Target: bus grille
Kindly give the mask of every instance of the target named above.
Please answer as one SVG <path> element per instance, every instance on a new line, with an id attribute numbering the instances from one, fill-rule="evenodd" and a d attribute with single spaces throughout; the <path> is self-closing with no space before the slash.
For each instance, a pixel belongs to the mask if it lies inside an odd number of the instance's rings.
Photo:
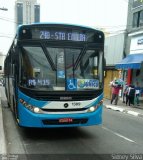
<path id="1" fill-rule="evenodd" d="M 58 92 L 52 91 L 45 91 L 33 90 L 27 89 L 29 88 L 20 87 L 20 90 L 28 96 L 35 99 L 45 101 L 80 101 L 91 100 L 97 97 L 102 94 L 103 90 L 103 89 L 98 90 L 94 91 L 75 91 L 71 92 L 65 91 L 56 91 Z"/>
<path id="2" fill-rule="evenodd" d="M 35 95 L 35 97 L 34 98 L 38 100 L 54 101 L 77 101 L 86 100 L 90 100 L 94 99 L 95 95 L 77 95 L 79 94 L 75 95 L 58 95 L 54 94 L 56 95 L 46 95 L 48 96 L 44 95 L 43 96 L 41 95 Z M 65 98 L 60 98 L 63 97 Z"/>
<path id="3" fill-rule="evenodd" d="M 68 109 L 49 109 L 41 108 L 42 111 L 49 112 L 77 112 L 75 111 L 79 112 L 77 111 L 84 111 L 88 109 L 86 108 L 82 108 Z"/>
<path id="4" fill-rule="evenodd" d="M 87 118 L 83 118 L 81 119 L 73 119 L 73 121 L 71 122 L 61 122 L 63 123 L 59 122 L 58 118 L 57 120 L 42 120 L 43 124 L 46 125 L 58 125 L 71 124 L 83 124 L 87 123 L 88 119 Z"/>

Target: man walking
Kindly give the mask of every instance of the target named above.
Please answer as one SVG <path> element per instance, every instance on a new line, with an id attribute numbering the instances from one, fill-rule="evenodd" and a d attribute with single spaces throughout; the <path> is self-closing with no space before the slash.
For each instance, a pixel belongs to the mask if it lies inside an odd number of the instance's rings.
<path id="1" fill-rule="evenodd" d="M 115 104 L 116 106 L 118 102 L 118 98 L 120 89 L 122 89 L 122 87 L 118 82 L 116 79 L 114 82 L 113 81 L 111 85 L 112 89 L 112 92 L 111 105 L 115 99 Z"/>
<path id="2" fill-rule="evenodd" d="M 127 91 L 127 93 L 126 106 L 129 102 L 129 107 L 132 103 L 133 107 L 134 105 L 135 91 L 135 89 L 134 85 L 129 85 L 129 87 Z"/>

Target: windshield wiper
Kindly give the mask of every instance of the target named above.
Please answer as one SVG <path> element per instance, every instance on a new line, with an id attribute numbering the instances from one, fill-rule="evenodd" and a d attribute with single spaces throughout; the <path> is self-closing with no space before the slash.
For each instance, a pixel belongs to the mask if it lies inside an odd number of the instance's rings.
<path id="1" fill-rule="evenodd" d="M 73 69 L 73 78 L 75 78 L 75 74 L 74 63 L 74 53 L 72 57 Z"/>
<path id="2" fill-rule="evenodd" d="M 58 82 L 57 73 L 57 53 L 56 56 L 55 62 L 56 66 L 56 87 L 57 85 L 57 80 Z"/>
<path id="3" fill-rule="evenodd" d="M 78 68 L 79 64 L 81 61 L 81 60 L 86 52 L 86 48 L 87 48 L 85 45 L 84 47 L 81 51 L 76 61 L 74 66 L 74 70 L 76 70 Z"/>
<path id="4" fill-rule="evenodd" d="M 47 59 L 50 64 L 53 71 L 56 71 L 56 67 L 48 51 L 44 46 L 44 45 L 41 44 L 43 50 Z"/>

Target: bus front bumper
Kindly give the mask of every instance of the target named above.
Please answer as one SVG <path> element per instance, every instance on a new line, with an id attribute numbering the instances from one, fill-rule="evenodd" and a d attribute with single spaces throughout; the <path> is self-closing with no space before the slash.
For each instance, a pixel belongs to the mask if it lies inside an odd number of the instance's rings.
<path id="1" fill-rule="evenodd" d="M 25 127 L 45 128 L 49 128 L 64 127 L 71 127 L 86 126 L 97 125 L 102 123 L 102 106 L 101 106 L 96 110 L 94 112 L 88 113 L 84 113 L 66 114 L 40 114 L 34 113 L 30 111 L 27 108 L 23 107 L 20 103 L 18 110 L 19 108 L 19 125 Z"/>

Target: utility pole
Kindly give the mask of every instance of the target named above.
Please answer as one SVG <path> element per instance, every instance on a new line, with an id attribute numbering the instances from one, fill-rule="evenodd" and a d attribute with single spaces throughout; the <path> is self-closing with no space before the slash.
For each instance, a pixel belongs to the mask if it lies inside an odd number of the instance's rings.
<path id="1" fill-rule="evenodd" d="M 4 8 L 0 8 L 0 10 L 7 11 L 8 11 L 8 9 L 3 7 Z"/>

